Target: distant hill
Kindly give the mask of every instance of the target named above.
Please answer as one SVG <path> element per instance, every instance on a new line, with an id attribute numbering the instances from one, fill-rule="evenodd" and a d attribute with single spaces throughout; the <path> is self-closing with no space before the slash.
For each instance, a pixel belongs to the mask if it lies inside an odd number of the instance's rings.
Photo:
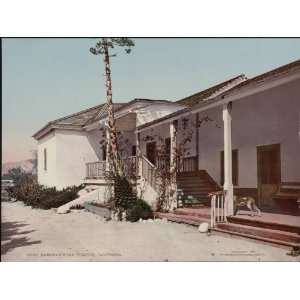
<path id="1" fill-rule="evenodd" d="M 28 173 L 32 173 L 34 168 L 34 166 L 30 159 L 26 160 L 24 160 L 15 162 L 11 162 L 3 163 L 2 166 L 2 174 L 6 174 L 7 173 L 9 169 L 16 168 L 20 167 L 24 172 Z"/>

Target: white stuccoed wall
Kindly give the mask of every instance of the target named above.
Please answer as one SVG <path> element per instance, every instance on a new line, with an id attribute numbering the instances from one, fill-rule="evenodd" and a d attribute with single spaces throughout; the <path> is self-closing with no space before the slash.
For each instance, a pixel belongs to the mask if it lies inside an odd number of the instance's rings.
<path id="1" fill-rule="evenodd" d="M 62 130 L 56 130 L 38 141 L 38 179 L 39 183 L 49 187 L 55 186 L 58 190 L 68 186 L 77 185 L 82 183 L 86 173 L 85 164 L 87 162 L 92 162 L 98 160 L 97 154 L 94 148 L 91 144 L 92 142 L 96 143 L 99 132 L 94 132 L 91 134 L 92 138 L 88 138 L 85 132 L 70 131 Z M 44 157 L 43 152 L 45 147 L 47 150 L 47 171 L 44 170 Z"/>
<path id="2" fill-rule="evenodd" d="M 100 130 L 101 129 L 94 129 L 96 130 L 89 131 L 85 133 L 87 137 L 88 141 L 96 156 L 96 157 L 90 158 L 94 160 L 89 161 L 91 162 L 99 160 L 102 160 L 102 145 L 103 145 L 106 138 L 106 134 L 104 129 Z M 102 143 L 100 142 L 103 141 Z"/>
<path id="3" fill-rule="evenodd" d="M 179 110 L 183 109 L 184 107 L 175 103 L 169 104 L 161 104 L 153 103 L 144 107 L 136 109 L 137 115 L 137 126 L 140 126 L 144 124 L 172 113 Z"/>
<path id="4" fill-rule="evenodd" d="M 56 187 L 60 189 L 68 186 L 81 184 L 86 174 L 86 168 L 85 164 L 88 162 L 93 162 L 98 160 L 97 154 L 91 145 L 90 139 L 87 136 L 85 132 L 67 131 L 61 130 L 57 130 L 56 135 L 57 159 L 56 158 L 57 170 L 57 182 Z"/>
<path id="5" fill-rule="evenodd" d="M 38 157 L 38 168 L 37 166 L 38 172 L 38 181 L 41 185 L 50 186 L 56 186 L 57 182 L 57 176 L 56 178 L 57 170 L 56 157 L 57 153 L 56 149 L 56 139 L 55 132 L 52 132 L 47 135 L 38 141 L 37 145 Z M 45 147 L 47 150 L 47 171 L 44 170 L 44 151 Z"/>
<path id="6" fill-rule="evenodd" d="M 233 102 L 232 115 L 232 149 L 238 149 L 239 161 L 239 187 L 248 188 L 253 188 L 257 187 L 257 151 L 256 146 L 281 143 L 281 181 L 300 181 L 300 151 L 299 128 L 300 98 L 300 81 L 298 80 L 237 101 Z M 223 131 L 222 110 L 221 106 L 202 113 L 200 116 L 208 116 L 216 122 L 212 122 L 204 123 L 199 130 L 199 169 L 206 169 L 215 180 L 220 184 L 220 151 L 223 150 Z M 222 128 L 217 128 L 216 124 L 221 125 Z"/>
<path id="7" fill-rule="evenodd" d="M 183 156 L 186 157 L 195 156 L 196 154 L 196 117 L 195 113 L 190 115 L 179 119 L 178 122 L 177 142 L 178 146 L 181 145 L 180 147 L 185 149 L 183 150 Z M 188 120 L 186 124 L 186 128 L 184 128 L 184 119 Z M 191 141 L 185 141 L 187 137 L 191 137 Z"/>

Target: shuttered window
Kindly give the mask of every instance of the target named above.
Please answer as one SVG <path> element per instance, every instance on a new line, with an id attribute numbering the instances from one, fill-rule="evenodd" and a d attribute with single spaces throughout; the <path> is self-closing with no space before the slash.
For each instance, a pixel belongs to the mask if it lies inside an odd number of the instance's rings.
<path id="1" fill-rule="evenodd" d="M 232 150 L 232 179 L 233 185 L 237 186 L 238 184 L 238 151 L 239 150 L 236 149 Z M 220 167 L 221 173 L 221 182 L 220 180 L 221 185 L 224 185 L 224 151 L 221 151 L 221 163 Z"/>

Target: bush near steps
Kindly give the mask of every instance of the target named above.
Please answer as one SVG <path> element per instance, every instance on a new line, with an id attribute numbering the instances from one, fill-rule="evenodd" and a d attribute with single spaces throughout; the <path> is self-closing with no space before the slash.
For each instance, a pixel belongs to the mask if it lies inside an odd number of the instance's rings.
<path id="1" fill-rule="evenodd" d="M 25 174 L 18 179 L 14 187 L 8 189 L 8 191 L 10 198 L 14 198 L 19 201 L 21 201 L 26 205 L 30 206 L 34 208 L 47 209 L 56 208 L 77 198 L 78 197 L 77 192 L 83 188 L 83 186 L 75 186 L 69 187 L 59 191 L 55 188 L 47 188 L 37 183 L 36 177 L 31 175 Z"/>

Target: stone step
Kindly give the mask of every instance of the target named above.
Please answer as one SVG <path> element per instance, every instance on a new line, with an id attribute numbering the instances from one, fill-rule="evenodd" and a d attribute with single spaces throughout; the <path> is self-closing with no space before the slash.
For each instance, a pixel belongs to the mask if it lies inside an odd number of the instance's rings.
<path id="1" fill-rule="evenodd" d="M 274 222 L 271 221 L 259 220 L 256 218 L 250 219 L 252 218 L 244 218 L 241 216 L 230 216 L 226 218 L 229 220 L 227 221 L 234 224 L 245 225 L 253 227 L 256 227 L 268 229 L 277 230 L 295 233 L 299 235 L 300 235 L 300 224 L 298 225 L 292 225 L 279 223 L 278 221 Z"/>
<path id="2" fill-rule="evenodd" d="M 229 223 L 220 223 L 217 225 L 217 229 L 221 229 L 229 231 L 233 233 L 237 233 L 256 236 L 254 238 L 259 239 L 263 238 L 276 241 L 285 242 L 292 244 L 294 244 L 291 246 L 296 246 L 296 245 L 300 246 L 300 235 L 293 233 L 278 230 L 262 228 L 244 225 L 231 223 L 227 222 Z"/>
<path id="3" fill-rule="evenodd" d="M 177 177 L 177 182 L 185 184 L 190 184 L 188 183 L 197 184 L 211 184 L 211 182 L 210 182 L 206 179 L 205 178 L 201 178 L 197 177 L 198 178 L 192 178 L 178 179 Z"/>
<path id="4" fill-rule="evenodd" d="M 259 230 L 259 228 L 255 228 L 251 226 L 240 225 L 228 223 L 220 223 L 213 230 L 217 232 L 225 233 L 236 236 L 239 236 L 252 239 L 269 243 L 274 244 L 290 247 L 294 249 L 300 249 L 300 243 L 295 235 L 291 234 L 283 234 L 287 232 L 282 232 L 269 229 L 268 230 L 264 229 Z"/>
<path id="5" fill-rule="evenodd" d="M 300 236 L 296 233 L 278 230 L 263 228 L 232 223 L 226 222 L 228 223 L 218 223 L 217 227 L 213 229 L 213 231 L 252 239 L 269 243 L 274 244 L 285 246 L 298 250 L 300 247 Z M 162 213 L 156 212 L 155 216 L 159 218 L 165 218 L 173 222 L 186 224 L 195 226 L 199 226 L 201 223 L 206 222 L 210 224 L 210 219 L 208 211 L 204 212 L 196 211 L 192 211 L 196 209 L 192 209 L 185 208 L 181 209 L 176 209 L 174 213 Z"/>

